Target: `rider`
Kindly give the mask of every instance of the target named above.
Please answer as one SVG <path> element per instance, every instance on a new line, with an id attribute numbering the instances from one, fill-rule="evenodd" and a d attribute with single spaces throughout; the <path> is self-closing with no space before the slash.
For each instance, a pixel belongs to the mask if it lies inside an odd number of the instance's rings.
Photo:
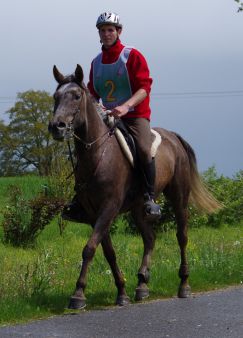
<path id="1" fill-rule="evenodd" d="M 152 79 L 149 74 L 149 70 L 145 58 L 139 51 L 132 47 L 124 46 L 119 39 L 123 28 L 119 17 L 116 13 L 106 12 L 99 16 L 96 23 L 102 48 L 102 52 L 92 61 L 88 86 L 90 92 L 97 100 L 101 99 L 104 107 L 116 118 L 121 118 L 128 130 L 132 135 L 136 145 L 139 163 L 143 173 L 145 186 L 144 198 L 145 202 L 144 205 L 146 214 L 156 218 L 161 216 L 160 206 L 154 202 L 155 162 L 151 155 L 151 143 L 150 118 L 151 112 L 149 104 Z M 72 212 L 72 204 L 69 212 Z"/>

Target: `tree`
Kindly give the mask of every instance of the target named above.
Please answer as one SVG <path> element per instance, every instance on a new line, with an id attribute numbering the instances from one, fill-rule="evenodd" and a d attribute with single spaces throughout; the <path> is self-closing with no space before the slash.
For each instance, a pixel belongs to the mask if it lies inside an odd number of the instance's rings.
<path id="1" fill-rule="evenodd" d="M 33 91 L 31 90 L 18 94 L 16 103 L 8 112 L 10 124 L 6 125 L 0 120 L 0 175 L 14 175 L 31 171 L 35 171 L 40 175 L 49 175 L 54 159 L 60 155 L 63 151 L 63 144 L 58 143 L 52 139 L 47 127 L 50 119 L 53 108 L 53 99 L 46 91 Z"/>
<path id="2" fill-rule="evenodd" d="M 243 2 L 242 2 L 239 0 L 235 0 L 233 1 L 237 2 L 239 7 L 238 8 L 238 12 L 243 11 Z"/>

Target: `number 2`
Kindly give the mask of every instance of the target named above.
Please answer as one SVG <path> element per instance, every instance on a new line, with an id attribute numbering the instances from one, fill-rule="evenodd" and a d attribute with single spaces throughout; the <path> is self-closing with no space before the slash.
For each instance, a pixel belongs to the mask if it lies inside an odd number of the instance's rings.
<path id="1" fill-rule="evenodd" d="M 108 87 L 109 85 L 110 89 L 107 95 L 107 102 L 113 102 L 117 100 L 115 99 L 117 98 L 113 97 L 113 93 L 115 90 L 115 85 L 113 81 L 111 80 L 107 80 L 105 83 L 105 87 Z"/>

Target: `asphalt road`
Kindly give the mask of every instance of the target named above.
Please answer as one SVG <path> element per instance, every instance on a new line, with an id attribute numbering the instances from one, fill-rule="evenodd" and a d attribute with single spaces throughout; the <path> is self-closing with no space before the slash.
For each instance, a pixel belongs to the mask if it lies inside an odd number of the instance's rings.
<path id="1" fill-rule="evenodd" d="M 147 337 L 151 338 L 158 337 L 183 338 L 243 338 L 243 287 L 238 287 L 219 291 L 193 295 L 191 299 L 179 299 L 175 298 L 164 300 L 153 301 L 140 304 L 131 305 L 121 308 L 116 307 L 105 310 L 91 311 L 84 311 L 80 313 L 54 317 L 44 320 L 35 321 L 24 325 L 8 326 L 0 328 L 0 338 L 16 337 L 51 338 L 57 337 L 64 338 L 74 338 L 78 337 L 93 338 L 110 337 L 108 338 L 125 337 L 138 338 Z"/>

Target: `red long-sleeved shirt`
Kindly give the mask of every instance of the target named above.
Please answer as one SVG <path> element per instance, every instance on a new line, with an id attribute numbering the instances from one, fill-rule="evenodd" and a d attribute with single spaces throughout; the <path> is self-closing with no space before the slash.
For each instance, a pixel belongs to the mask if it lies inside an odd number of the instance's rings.
<path id="1" fill-rule="evenodd" d="M 150 100 L 150 94 L 152 82 L 152 78 L 150 76 L 148 66 L 146 61 L 143 55 L 136 49 L 132 48 L 126 65 L 128 72 L 132 93 L 133 94 L 140 89 L 144 89 L 147 93 L 147 97 L 140 103 L 134 107 L 134 111 L 128 113 L 122 118 L 141 117 L 146 118 L 150 120 L 151 111 L 149 106 Z M 106 64 L 110 64 L 116 62 L 121 52 L 124 47 L 124 45 L 118 40 L 115 45 L 107 50 L 102 47 L 102 63 Z M 99 95 L 95 91 L 93 83 L 93 62 L 92 62 L 89 76 L 89 80 L 88 87 L 92 95 L 97 99 L 99 99 Z"/>

